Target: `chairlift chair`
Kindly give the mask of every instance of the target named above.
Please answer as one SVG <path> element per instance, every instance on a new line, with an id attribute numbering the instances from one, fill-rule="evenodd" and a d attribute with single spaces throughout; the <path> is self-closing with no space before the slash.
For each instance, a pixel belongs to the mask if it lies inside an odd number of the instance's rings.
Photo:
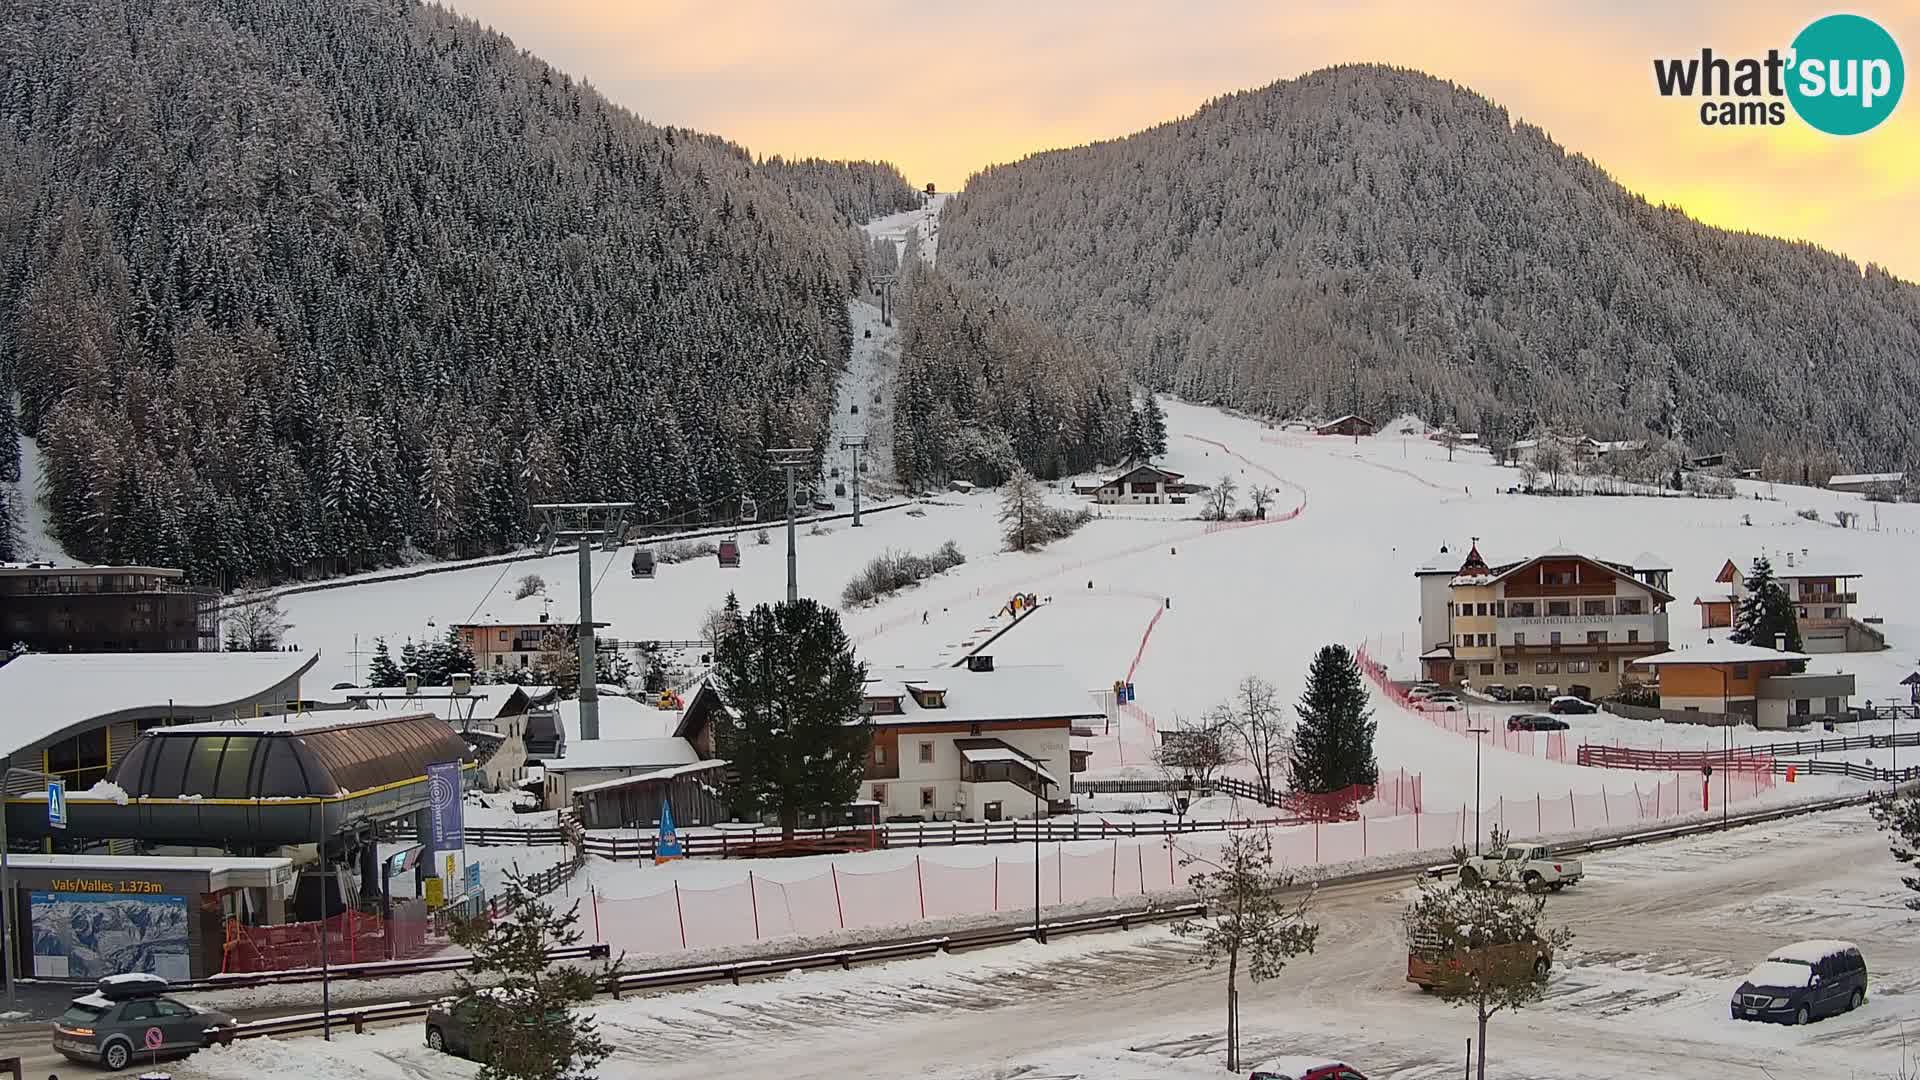
<path id="1" fill-rule="evenodd" d="M 632 577 L 650 579 L 655 577 L 656 569 L 656 556 L 650 547 L 640 547 L 635 550 L 632 562 Z"/>

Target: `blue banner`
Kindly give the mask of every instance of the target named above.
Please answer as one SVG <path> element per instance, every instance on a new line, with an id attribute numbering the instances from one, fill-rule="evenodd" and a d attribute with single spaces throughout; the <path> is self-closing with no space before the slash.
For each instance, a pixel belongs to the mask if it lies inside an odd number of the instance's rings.
<path id="1" fill-rule="evenodd" d="M 669 802 L 663 799 L 661 815 L 658 827 L 658 836 L 655 847 L 655 862 L 684 857 L 684 852 L 678 837 Z"/>
<path id="2" fill-rule="evenodd" d="M 429 846 L 436 852 L 456 850 L 464 848 L 464 830 L 460 762 L 452 761 L 429 764 L 427 771 L 430 803 L 429 808 L 430 821 Z"/>

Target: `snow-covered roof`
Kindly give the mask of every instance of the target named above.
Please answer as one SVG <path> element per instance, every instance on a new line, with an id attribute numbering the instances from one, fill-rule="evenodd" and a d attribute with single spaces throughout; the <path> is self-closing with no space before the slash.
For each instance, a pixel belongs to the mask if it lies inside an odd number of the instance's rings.
<path id="1" fill-rule="evenodd" d="M 1741 664 L 1774 661 L 1810 660 L 1808 654 L 1775 650 L 1752 645 L 1724 641 L 1683 648 L 1630 661 L 1633 665 L 1653 667 L 1667 665 L 1706 664 Z"/>
<path id="2" fill-rule="evenodd" d="M 707 771 L 724 767 L 728 763 L 723 759 L 706 759 L 687 764 L 616 778 L 574 788 L 571 792 L 576 795 L 611 790 L 643 783 L 665 781 L 684 775 Z"/>
<path id="3" fill-rule="evenodd" d="M 563 756 L 538 758 L 549 773 L 593 769 L 639 768 L 656 769 L 695 763 L 702 759 L 688 740 L 680 738 L 649 738 L 603 739 L 585 741 L 569 738 Z"/>
<path id="4" fill-rule="evenodd" d="M 603 738 L 618 740 L 663 739 L 672 736 L 680 714 L 672 710 L 662 710 L 646 703 L 623 696 L 601 695 L 598 700 L 600 734 Z M 554 706 L 570 744 L 580 738 L 580 704 L 576 698 L 557 702 Z M 682 700 L 690 700 L 689 695 Z"/>
<path id="5" fill-rule="evenodd" d="M 1769 961 L 1784 961 L 1808 964 L 1815 964 L 1829 956 L 1854 950 L 1856 946 L 1850 942 L 1834 939 L 1811 939 L 1798 942 L 1773 950 L 1768 956 Z"/>
<path id="6" fill-rule="evenodd" d="M 1315 1071 L 1325 1069 L 1331 1066 L 1341 1066 L 1343 1062 L 1323 1057 L 1293 1056 L 1285 1056 L 1264 1061 L 1253 1071 L 1257 1074 L 1269 1074 L 1289 1080 L 1296 1080 Z"/>
<path id="7" fill-rule="evenodd" d="M 1414 572 L 1416 576 L 1440 574 L 1457 574 L 1465 560 L 1465 555 L 1443 550 L 1429 558 L 1418 566 Z"/>
<path id="8" fill-rule="evenodd" d="M 0 699 L 6 706 L 0 720 L 0 741 L 9 750 L 18 750 L 55 738 L 67 730 L 127 713 L 173 711 L 186 717 L 233 710 L 303 675 L 321 658 L 318 651 L 305 653 L 276 652 L 248 653 L 222 652 L 43 654 L 25 654 L 0 668 Z"/>
<path id="9" fill-rule="evenodd" d="M 494 719 L 506 714 L 510 705 L 524 709 L 525 705 L 515 697 L 524 693 L 521 687 L 511 684 L 473 685 L 467 694 L 456 694 L 451 686 L 422 686 L 412 695 L 407 694 L 403 686 L 351 690 L 343 692 L 349 700 L 362 704 L 369 709 L 432 713 L 450 721 L 469 719 Z"/>
<path id="10" fill-rule="evenodd" d="M 1452 646 L 1438 646 L 1419 655 L 1420 660 L 1433 660 L 1450 659 L 1454 656 Z"/>
<path id="11" fill-rule="evenodd" d="M 997 721 L 1093 719 L 1104 715 L 1089 692 L 1061 665 L 1006 665 L 987 672 L 961 668 L 909 669 L 870 669 L 868 693 L 901 693 L 901 714 L 872 716 L 875 726 L 927 723 L 954 724 Z M 873 690 L 873 686 L 890 687 L 910 683 L 928 683 L 947 686 L 944 708 L 922 708 L 905 690 Z"/>
<path id="12" fill-rule="evenodd" d="M 1142 473 L 1148 473 L 1168 481 L 1177 481 L 1183 478 L 1183 474 L 1148 464 L 1139 464 L 1103 479 L 1103 486 L 1111 485 L 1126 481 Z"/>
<path id="13" fill-rule="evenodd" d="M 1847 578 L 1864 576 L 1858 571 L 1838 565 L 1813 562 L 1801 562 L 1791 566 L 1773 565 L 1773 576 L 1778 579 L 1793 580 L 1812 578 Z"/>
<path id="14" fill-rule="evenodd" d="M 1881 473 L 1837 475 L 1830 477 L 1827 483 L 1829 487 L 1844 484 L 1895 484 L 1903 482 L 1905 478 L 1905 472 L 1886 472 Z"/>
<path id="15" fill-rule="evenodd" d="M 234 719 L 209 721 L 171 726 L 163 729 L 167 735 L 200 733 L 217 734 L 305 734 L 323 730 L 387 723 L 414 716 L 434 716 L 430 710 L 422 709 L 388 712 L 374 712 L 356 709 L 336 709 L 296 713 L 280 713 Z"/>
<path id="16" fill-rule="evenodd" d="M 9 867 L 80 872 L 147 871 L 218 872 L 251 871 L 269 872 L 279 868 L 291 868 L 290 858 L 276 857 L 193 856 L 33 854 L 9 853 Z"/>
<path id="17" fill-rule="evenodd" d="M 1671 571 L 1673 567 L 1670 561 L 1649 551 L 1643 551 L 1634 557 L 1631 566 L 1637 571 Z"/>

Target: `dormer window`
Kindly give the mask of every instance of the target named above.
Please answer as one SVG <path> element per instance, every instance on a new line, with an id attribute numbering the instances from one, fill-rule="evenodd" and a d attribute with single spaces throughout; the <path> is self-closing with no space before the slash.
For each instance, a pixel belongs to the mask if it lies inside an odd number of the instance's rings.
<path id="1" fill-rule="evenodd" d="M 909 684 L 908 689 L 919 707 L 925 709 L 941 709 L 945 707 L 944 700 L 946 688 L 926 685 Z"/>

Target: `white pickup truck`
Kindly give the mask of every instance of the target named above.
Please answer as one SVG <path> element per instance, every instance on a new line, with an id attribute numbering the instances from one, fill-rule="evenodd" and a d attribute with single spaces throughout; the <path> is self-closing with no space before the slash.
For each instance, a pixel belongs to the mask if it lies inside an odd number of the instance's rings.
<path id="1" fill-rule="evenodd" d="M 1483 883 L 1522 884 L 1530 892 L 1557 891 L 1578 881 L 1584 874 L 1582 863 L 1575 859 L 1553 856 L 1546 845 L 1512 844 L 1495 854 L 1470 856 L 1460 867 L 1460 880 L 1464 885 L 1475 886 Z"/>

